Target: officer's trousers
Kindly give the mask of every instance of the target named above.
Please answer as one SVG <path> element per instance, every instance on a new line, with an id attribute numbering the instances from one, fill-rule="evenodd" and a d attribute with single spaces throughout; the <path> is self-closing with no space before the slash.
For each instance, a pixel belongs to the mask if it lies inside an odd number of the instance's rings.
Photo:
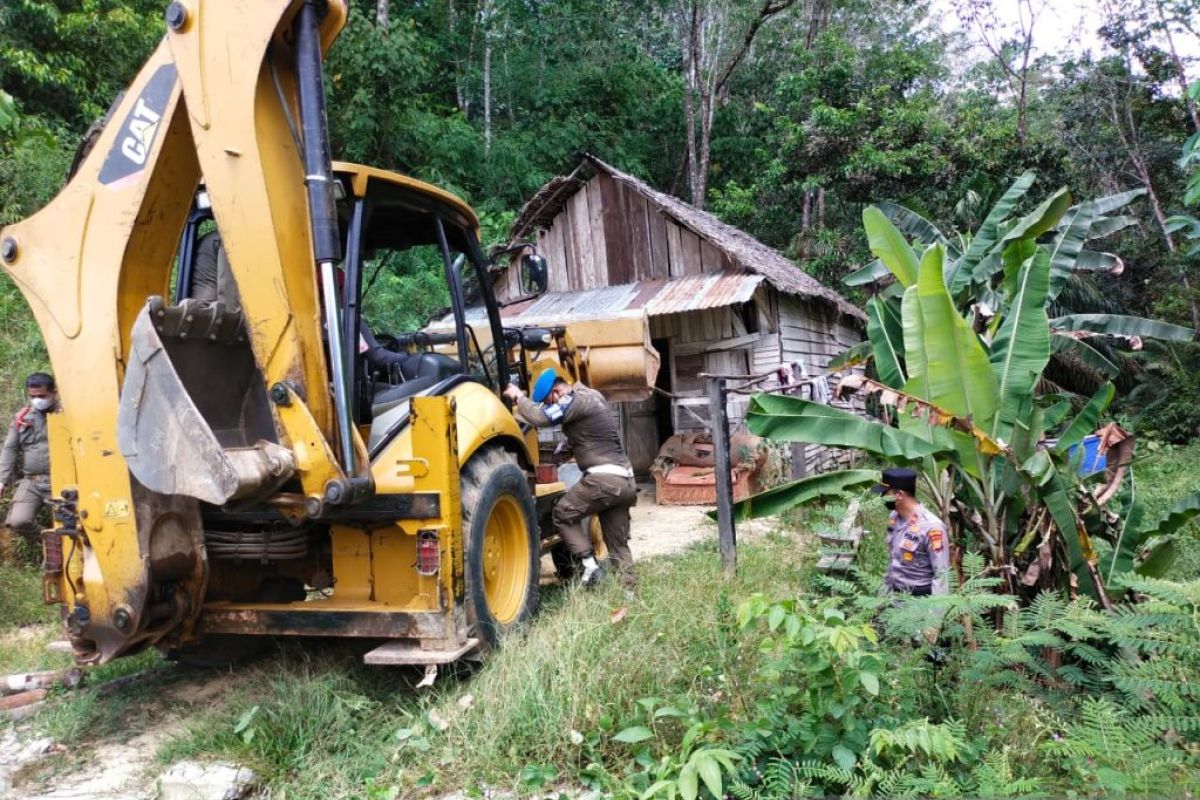
<path id="1" fill-rule="evenodd" d="M 585 473 L 581 480 L 570 488 L 554 508 L 553 522 L 573 556 L 580 557 L 592 555 L 591 538 L 583 528 L 582 521 L 588 516 L 594 514 L 598 516 L 604 540 L 609 552 L 610 563 L 618 571 L 630 571 L 632 567 L 632 556 L 628 543 L 630 532 L 630 508 L 637 503 L 636 484 L 632 478 L 610 475 Z"/>
<path id="2" fill-rule="evenodd" d="M 3 529 L 0 529 L 0 559 L 12 564 L 15 558 L 13 536 L 18 535 L 24 539 L 28 553 L 40 553 L 40 536 L 41 526 L 37 519 L 42 507 L 49 501 L 51 488 L 48 476 L 28 476 L 20 480 L 14 492 L 12 502 Z"/>

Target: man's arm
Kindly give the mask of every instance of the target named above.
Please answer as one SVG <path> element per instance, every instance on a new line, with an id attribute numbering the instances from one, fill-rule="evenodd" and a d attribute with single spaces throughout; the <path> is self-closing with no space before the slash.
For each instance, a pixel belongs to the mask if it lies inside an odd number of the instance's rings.
<path id="1" fill-rule="evenodd" d="M 18 428 L 13 424 L 9 428 L 0 453 L 0 492 L 11 483 L 16 470 L 20 454 L 20 442 Z"/>
<path id="2" fill-rule="evenodd" d="M 515 400 L 518 412 L 525 421 L 537 427 L 551 427 L 561 423 L 561 419 L 557 422 L 550 419 L 541 405 L 521 394 L 516 396 Z"/>
<path id="3" fill-rule="evenodd" d="M 934 528 L 927 533 L 927 546 L 929 550 L 930 562 L 934 573 L 931 585 L 931 595 L 944 595 L 949 593 L 949 544 L 947 538 L 946 531 L 940 528 Z"/>

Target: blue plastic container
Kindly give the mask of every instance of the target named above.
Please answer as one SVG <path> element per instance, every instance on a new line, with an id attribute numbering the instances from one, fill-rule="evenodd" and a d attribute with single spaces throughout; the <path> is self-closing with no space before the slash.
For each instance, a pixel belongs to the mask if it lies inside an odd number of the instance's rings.
<path id="1" fill-rule="evenodd" d="M 1078 458 L 1078 473 L 1082 478 L 1105 470 L 1107 465 L 1106 455 L 1100 454 L 1099 449 L 1100 437 L 1096 435 L 1091 435 L 1084 438 L 1080 443 L 1068 447 L 1068 457 L 1073 462 Z M 1078 454 L 1081 447 L 1083 454 Z"/>

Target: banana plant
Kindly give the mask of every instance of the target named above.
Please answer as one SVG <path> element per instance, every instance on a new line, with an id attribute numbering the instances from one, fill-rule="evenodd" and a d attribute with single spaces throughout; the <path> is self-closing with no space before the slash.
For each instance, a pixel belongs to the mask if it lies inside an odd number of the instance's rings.
<path id="1" fill-rule="evenodd" d="M 1106 606 L 1112 605 L 1106 588 L 1126 573 L 1156 574 L 1168 566 L 1176 537 L 1186 521 L 1200 513 L 1200 493 L 1184 499 L 1164 520 L 1148 525 L 1124 484 L 1132 482 L 1132 439 L 1114 427 L 1110 434 L 1112 469 L 1090 476 L 1080 475 L 1080 442 L 1097 428 L 1115 393 L 1108 382 L 1072 416 L 1069 398 L 1038 391 L 1059 339 L 1083 345 L 1091 335 L 1188 339 L 1192 331 L 1157 321 L 1113 315 L 1075 315 L 1050 318 L 1046 309 L 1080 262 L 1094 262 L 1085 246 L 1093 231 L 1112 230 L 1123 223 L 1110 215 L 1137 196 L 1131 192 L 1074 206 L 1067 191 L 1054 192 L 1029 213 L 1014 219 L 1011 213 L 1033 182 L 1028 173 L 1005 192 L 973 238 L 946 238 L 924 219 L 897 206 L 867 209 L 863 219 L 871 248 L 899 288 L 868 301 L 868 341 L 855 352 L 859 360 L 874 361 L 878 380 L 855 374 L 843 380 L 838 393 L 873 393 L 888 412 L 886 421 L 873 420 L 792 396 L 756 395 L 745 418 L 751 431 L 765 438 L 861 449 L 891 463 L 912 466 L 961 547 L 982 551 L 1010 591 L 1050 587 L 1085 591 Z M 872 479 L 858 470 L 816 475 L 751 497 L 736 506 L 738 516 L 763 516 L 865 485 Z"/>

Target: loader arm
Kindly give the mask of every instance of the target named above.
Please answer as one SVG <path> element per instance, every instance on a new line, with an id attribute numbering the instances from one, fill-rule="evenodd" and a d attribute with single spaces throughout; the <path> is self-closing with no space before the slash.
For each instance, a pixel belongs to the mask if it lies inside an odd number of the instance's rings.
<path id="1" fill-rule="evenodd" d="M 302 124 L 295 48 L 298 17 L 321 21 L 312 33 L 327 50 L 346 20 L 345 0 L 330 0 L 304 10 L 305 0 L 209 1 L 169 5 L 167 34 L 135 79 L 86 160 L 56 198 L 36 215 L 0 231 L 0 262 L 24 294 L 40 326 L 59 385 L 63 410 L 51 420 L 52 475 L 64 552 L 63 580 L 47 582 L 48 599 L 62 601 L 78 660 L 103 662 L 187 626 L 199 611 L 207 574 L 199 510 L 204 491 L 246 498 L 291 481 L 303 498 L 327 500 L 328 486 L 347 486 L 349 466 L 366 453 L 358 434 L 340 434 L 336 383 L 328 365 L 314 250 L 313 225 L 302 146 L 314 133 Z M 169 294 L 175 249 L 202 176 L 241 296 L 242 316 L 199 316 L 147 302 Z M 206 336 L 233 355 L 244 351 L 245 374 L 236 388 L 218 367 L 178 374 L 160 337 L 169 333 L 188 346 Z M 214 409 L 228 417 L 236 430 L 215 430 Z"/>

